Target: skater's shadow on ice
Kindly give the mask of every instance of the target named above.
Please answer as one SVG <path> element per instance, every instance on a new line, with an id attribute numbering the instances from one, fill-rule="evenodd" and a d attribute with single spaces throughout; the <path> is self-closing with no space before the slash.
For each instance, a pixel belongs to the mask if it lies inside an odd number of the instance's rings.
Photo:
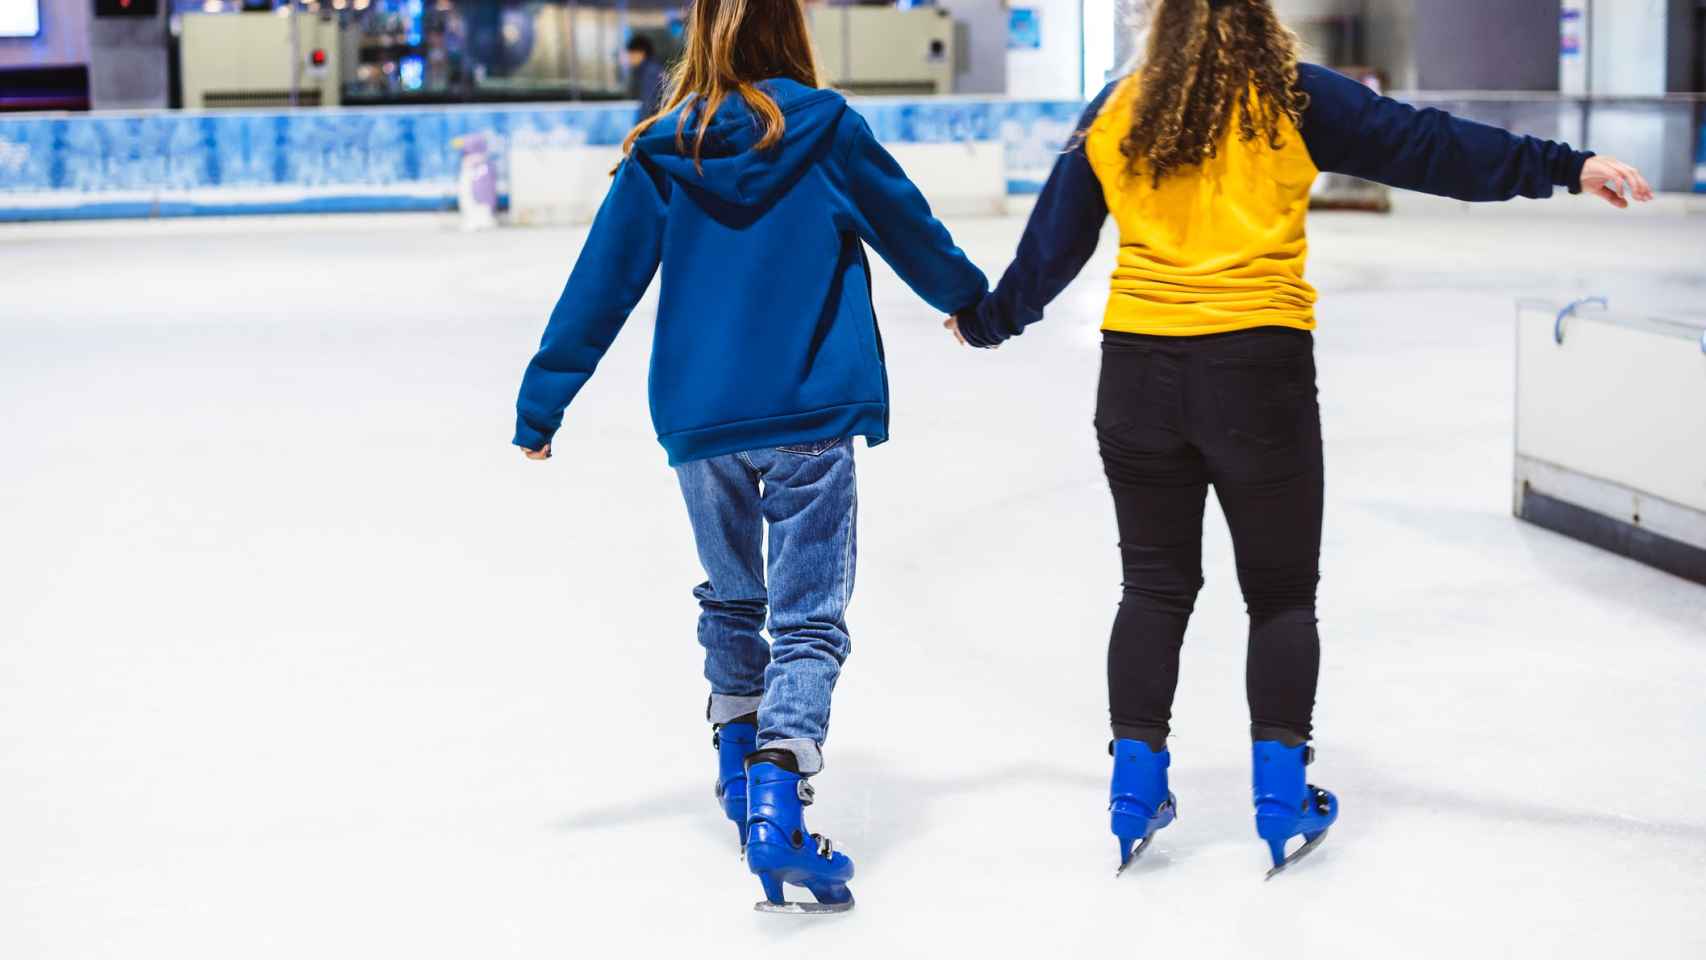
<path id="1" fill-rule="evenodd" d="M 1444 812 L 1502 824 L 1568 830 L 1606 832 L 1628 836 L 1646 836 L 1666 840 L 1706 844 L 1706 825 L 1551 807 L 1502 798 L 1442 790 L 1415 785 L 1394 783 L 1389 785 L 1368 785 L 1361 788 L 1364 814 L 1371 822 L 1384 819 L 1385 814 L 1420 809 L 1435 813 Z"/>
<path id="2" fill-rule="evenodd" d="M 1626 606 L 1643 617 L 1659 617 L 1686 629 L 1684 636 L 1706 636 L 1697 629 L 1706 619 L 1706 593 L 1636 562 L 1517 519 L 1502 510 L 1419 505 L 1393 500 L 1362 499 L 1349 502 L 1352 506 L 1418 534 L 1438 546 L 1493 553 L 1504 563 L 1517 562 L 1514 575 L 1527 574 L 1535 581 L 1524 588 L 1531 591 L 1552 586 L 1562 593 L 1591 596 L 1597 605 Z M 1451 574 L 1458 596 L 1492 607 L 1502 603 L 1501 592 L 1512 589 L 1509 578 L 1483 583 L 1466 574 Z M 1546 601 L 1530 594 L 1531 609 L 1544 610 Z"/>
<path id="3" fill-rule="evenodd" d="M 932 777 L 897 774 L 881 755 L 841 754 L 836 759 L 836 779 L 844 791 L 826 820 L 838 821 L 841 827 L 825 831 L 864 857 L 879 858 L 888 850 L 906 843 L 931 821 L 930 806 L 961 794 L 986 795 L 1010 786 L 1065 785 L 1092 791 L 1105 789 L 1105 781 L 1068 770 L 1040 767 L 1033 764 L 1015 765 L 958 776 Z M 700 812 L 706 835 L 723 842 L 732 828 L 718 815 L 708 788 L 694 788 L 654 795 L 636 802 L 590 808 L 577 812 L 551 824 L 554 829 L 571 832 L 616 828 Z"/>
<path id="4" fill-rule="evenodd" d="M 716 810 L 710 788 L 697 785 L 693 788 L 655 795 L 647 799 L 616 805 L 592 808 L 572 814 L 551 824 L 554 829 L 570 832 L 617 827 L 680 816 L 700 811 L 709 812 Z"/>
<path id="5" fill-rule="evenodd" d="M 851 826 L 850 848 L 854 840 L 869 856 L 880 857 L 890 849 L 906 846 L 923 828 L 942 821 L 929 810 L 934 805 L 963 795 L 973 797 L 975 802 L 987 802 L 1003 790 L 1013 788 L 1067 786 L 1072 789 L 1106 790 L 1106 780 L 1080 774 L 1069 769 L 1042 767 L 1032 763 L 1012 765 L 954 776 L 934 777 L 899 774 L 885 756 L 878 754 L 856 754 L 839 758 L 847 773 L 848 799 L 855 805 L 837 818 Z"/>

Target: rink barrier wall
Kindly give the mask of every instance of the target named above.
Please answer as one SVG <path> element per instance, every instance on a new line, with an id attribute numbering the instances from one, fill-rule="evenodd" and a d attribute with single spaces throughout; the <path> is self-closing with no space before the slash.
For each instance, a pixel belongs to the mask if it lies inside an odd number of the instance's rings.
<path id="1" fill-rule="evenodd" d="M 516 141 L 563 150 L 588 149 L 602 156 L 619 144 L 636 117 L 632 104 L 353 109 L 0 116 L 0 221 L 256 214 L 449 210 L 455 207 L 460 155 L 450 142 L 463 134 L 486 134 L 494 146 L 501 194 L 508 195 L 510 145 Z M 925 100 L 863 98 L 850 101 L 901 160 L 912 147 L 998 145 L 1005 193 L 1021 195 L 1037 193 L 1082 108 L 1079 102 L 942 97 Z M 576 191 L 594 208 L 609 181 L 602 172 Z"/>
<path id="2" fill-rule="evenodd" d="M 1695 177 L 1694 189 L 1696 193 L 1706 194 L 1706 105 L 1701 105 L 1696 123 L 1697 137 Z"/>
<path id="3" fill-rule="evenodd" d="M 1567 305 L 1535 300 L 1517 304 L 1516 424 L 1512 511 L 1520 518 L 1706 585 L 1706 416 L 1706 321 L 1620 313 L 1604 297 L 1591 297 Z"/>

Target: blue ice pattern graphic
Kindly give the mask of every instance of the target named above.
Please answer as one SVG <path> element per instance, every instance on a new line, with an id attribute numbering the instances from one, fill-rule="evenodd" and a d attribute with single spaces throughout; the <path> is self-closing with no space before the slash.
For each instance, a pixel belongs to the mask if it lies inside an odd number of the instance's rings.
<path id="1" fill-rule="evenodd" d="M 255 113 L 165 113 L 130 117 L 74 116 L 0 118 L 0 220 L 338 210 L 452 209 L 459 158 L 450 141 L 466 132 L 490 135 L 503 172 L 506 148 L 515 137 L 602 146 L 619 145 L 634 119 L 632 104 L 562 106 Z M 998 140 L 1004 143 L 1011 191 L 1036 192 L 1082 107 L 1076 102 L 956 101 L 854 102 L 880 139 L 892 143 L 942 143 Z"/>
<path id="2" fill-rule="evenodd" d="M 1698 134 L 1694 187 L 1695 193 L 1706 193 L 1706 107 L 1702 105 L 1696 127 Z"/>

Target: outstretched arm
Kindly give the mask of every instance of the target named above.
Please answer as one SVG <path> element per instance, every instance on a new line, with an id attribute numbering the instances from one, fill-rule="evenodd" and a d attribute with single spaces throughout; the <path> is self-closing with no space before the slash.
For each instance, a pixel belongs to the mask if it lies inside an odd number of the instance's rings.
<path id="1" fill-rule="evenodd" d="M 975 313 L 962 314 L 949 322 L 950 328 L 973 346 L 992 347 L 1023 332 L 1024 327 L 1041 319 L 1045 307 L 1075 278 L 1093 254 L 1108 212 L 1103 190 L 1089 162 L 1083 140 L 1115 85 L 1111 84 L 1083 112 L 1066 150 L 1057 160 L 1031 214 L 1014 259 L 990 296 L 984 299 Z"/>
<path id="2" fill-rule="evenodd" d="M 517 419 L 513 443 L 538 460 L 548 456 L 548 444 L 561 423 L 564 410 L 589 378 L 650 283 L 660 261 L 665 219 L 664 181 L 636 152 L 621 162 L 612 185 L 595 218 L 582 252 L 550 317 L 539 348 L 525 372 L 517 402 Z"/>
<path id="3" fill-rule="evenodd" d="M 1391 186 L 1470 201 L 1503 201 L 1519 196 L 1539 199 L 1552 196 L 1558 186 L 1574 194 L 1587 188 L 1620 206 L 1628 205 L 1616 188 L 1620 181 L 1636 200 L 1651 199 L 1651 189 L 1635 168 L 1571 148 L 1568 144 L 1513 134 L 1499 128 L 1455 117 L 1435 108 L 1420 109 L 1377 94 L 1359 82 L 1311 63 L 1299 66 L 1299 82 L 1310 101 L 1303 118 L 1302 134 L 1315 165 L 1322 171 L 1347 174 Z"/>
<path id="4" fill-rule="evenodd" d="M 927 201 L 887 150 L 880 145 L 864 119 L 849 110 L 841 147 L 844 151 L 846 187 L 859 215 L 858 233 L 915 293 L 937 310 L 948 314 L 974 307 L 989 289 L 986 277 L 955 244 L 948 230 L 932 213 Z"/>

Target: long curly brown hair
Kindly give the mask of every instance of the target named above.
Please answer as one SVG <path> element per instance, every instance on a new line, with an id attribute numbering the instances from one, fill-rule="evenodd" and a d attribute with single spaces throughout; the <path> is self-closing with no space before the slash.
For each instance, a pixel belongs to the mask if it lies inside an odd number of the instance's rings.
<path id="1" fill-rule="evenodd" d="M 1274 150 L 1283 146 L 1281 117 L 1298 125 L 1309 98 L 1298 87 L 1298 41 L 1295 34 L 1280 23 L 1269 0 L 1156 0 L 1147 57 L 1139 77 L 1139 89 L 1130 130 L 1120 144 L 1130 174 L 1147 172 L 1157 186 L 1164 177 L 1213 158 L 1235 113 L 1242 143 L 1262 137 Z"/>

